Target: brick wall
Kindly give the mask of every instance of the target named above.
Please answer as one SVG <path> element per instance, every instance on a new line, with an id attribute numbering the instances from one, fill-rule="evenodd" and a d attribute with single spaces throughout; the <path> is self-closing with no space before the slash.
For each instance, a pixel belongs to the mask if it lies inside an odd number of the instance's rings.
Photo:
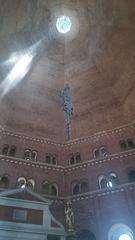
<path id="1" fill-rule="evenodd" d="M 135 169 L 135 149 L 121 152 L 119 141 L 129 138 L 134 138 L 135 131 L 134 126 L 127 126 L 129 127 L 101 133 L 86 139 L 80 139 L 72 141 L 66 144 L 64 143 L 56 143 L 48 140 L 26 138 L 22 136 L 13 136 L 1 133 L 1 141 L 0 146 L 2 150 L 2 145 L 6 143 L 18 146 L 16 157 L 0 156 L 0 176 L 7 175 L 9 178 L 9 188 L 15 188 L 17 179 L 18 177 L 23 176 L 27 179 L 32 178 L 36 180 L 35 191 L 41 193 L 42 183 L 46 180 L 52 183 L 56 183 L 59 188 L 59 197 L 50 197 L 52 201 L 51 212 L 57 219 L 65 225 L 64 206 L 67 200 L 67 196 L 71 198 L 74 212 L 75 214 L 75 231 L 78 231 L 82 229 L 87 229 L 93 232 L 97 238 L 97 240 L 107 240 L 107 235 L 109 230 L 113 224 L 122 223 L 127 224 L 134 232 L 134 208 L 135 192 L 134 183 L 129 183 L 128 174 L 129 169 Z M 119 185 L 112 189 L 106 189 L 102 190 L 99 188 L 98 179 L 99 175 L 107 175 L 112 172 L 116 173 Z M 84 194 L 71 196 L 71 186 L 73 182 L 78 181 L 78 182 L 82 179 L 88 179 L 89 188 L 89 192 Z M 93 149 L 104 145 L 108 148 L 109 155 L 105 157 L 97 159 L 93 159 Z M 38 151 L 38 157 L 36 162 L 22 160 L 22 157 L 26 148 Z M 46 153 L 56 154 L 58 157 L 58 166 L 50 166 L 45 164 L 44 161 Z M 74 165 L 69 165 L 69 155 L 80 151 L 82 163 Z"/>

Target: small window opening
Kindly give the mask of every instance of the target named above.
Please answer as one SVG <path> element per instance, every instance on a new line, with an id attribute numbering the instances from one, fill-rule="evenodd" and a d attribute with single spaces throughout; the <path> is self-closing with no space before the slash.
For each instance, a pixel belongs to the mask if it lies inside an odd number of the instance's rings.
<path id="1" fill-rule="evenodd" d="M 74 153 L 76 154 L 72 154 L 70 157 L 70 161 L 69 161 L 71 165 L 76 164 L 81 162 L 81 157 L 80 153 Z"/>
<path id="2" fill-rule="evenodd" d="M 100 187 L 103 188 L 107 188 L 108 187 L 108 183 L 106 178 L 103 178 L 100 182 Z"/>
<path id="3" fill-rule="evenodd" d="M 53 196 L 57 196 L 57 189 L 53 184 L 51 187 L 51 195 Z"/>
<path id="4" fill-rule="evenodd" d="M 105 147 L 100 147 L 99 152 L 100 150 L 100 156 L 103 157 L 107 156 L 107 154 L 108 156 L 107 151 Z"/>
<path id="5" fill-rule="evenodd" d="M 88 191 L 88 183 L 86 182 L 82 182 L 81 185 L 81 193 L 89 192 Z"/>
<path id="6" fill-rule="evenodd" d="M 79 185 L 77 183 L 73 188 L 73 195 L 79 194 Z"/>
<path id="7" fill-rule="evenodd" d="M 45 194 L 49 195 L 50 193 L 50 184 L 48 183 L 44 183 L 42 187 L 42 192 Z"/>
<path id="8" fill-rule="evenodd" d="M 109 177 L 109 180 L 112 184 L 112 186 L 116 186 L 118 183 L 118 179 L 115 173 L 111 173 Z"/>
<path id="9" fill-rule="evenodd" d="M 27 183 L 27 188 L 31 189 L 29 190 L 34 190 L 35 184 L 35 183 L 34 179 L 29 179 Z"/>
<path id="10" fill-rule="evenodd" d="M 34 161 L 36 160 L 37 156 L 37 152 L 36 151 L 32 151 L 31 156 L 31 160 Z"/>
<path id="11" fill-rule="evenodd" d="M 2 155 L 8 155 L 9 147 L 9 145 L 4 145 L 3 149 L 2 150 Z"/>
<path id="12" fill-rule="evenodd" d="M 99 158 L 99 151 L 100 150 L 96 149 L 94 151 L 94 158 Z"/>
<path id="13" fill-rule="evenodd" d="M 56 155 L 47 154 L 46 157 L 46 163 L 49 164 L 56 165 L 57 164 Z"/>
<path id="14" fill-rule="evenodd" d="M 130 149 L 135 148 L 135 145 L 133 140 L 132 139 L 128 139 L 127 142 L 128 142 L 128 146 Z"/>
<path id="15" fill-rule="evenodd" d="M 123 151 L 128 149 L 128 147 L 125 141 L 120 141 L 121 150 Z"/>
<path id="16" fill-rule="evenodd" d="M 76 163 L 80 163 L 81 162 L 81 158 L 80 154 L 77 154 L 76 157 Z"/>
<path id="17" fill-rule="evenodd" d="M 31 151 L 29 150 L 25 150 L 25 152 L 24 159 L 29 160 L 31 159 Z"/>
<path id="18" fill-rule="evenodd" d="M 46 158 L 46 162 L 47 164 L 51 164 L 51 156 L 47 155 Z"/>
<path id="19" fill-rule="evenodd" d="M 71 156 L 70 163 L 71 165 L 75 164 L 75 161 L 74 156 Z"/>
<path id="20" fill-rule="evenodd" d="M 52 159 L 52 164 L 55 165 L 56 165 L 56 157 L 53 156 Z"/>
<path id="21" fill-rule="evenodd" d="M 24 177 L 20 177 L 17 181 L 17 187 L 20 188 L 25 188 L 26 184 L 26 179 Z"/>
<path id="22" fill-rule="evenodd" d="M 8 186 L 9 181 L 7 177 L 5 176 L 1 177 L 0 178 L 0 188 L 7 188 Z"/>
<path id="23" fill-rule="evenodd" d="M 11 157 L 15 156 L 16 151 L 16 147 L 14 146 L 13 145 L 10 149 L 9 154 L 9 156 L 13 156 Z"/>

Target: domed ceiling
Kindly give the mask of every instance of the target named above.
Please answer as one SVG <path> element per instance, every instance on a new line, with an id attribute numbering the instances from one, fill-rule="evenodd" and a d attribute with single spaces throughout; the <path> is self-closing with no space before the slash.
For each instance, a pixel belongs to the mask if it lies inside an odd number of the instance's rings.
<path id="1" fill-rule="evenodd" d="M 1 96 L 0 109 L 1 113 L 0 122 L 1 127 L 15 132 L 19 132 L 27 135 L 43 137 L 58 141 L 67 141 L 64 114 L 61 105 L 60 98 L 60 94 L 66 83 L 70 88 L 70 94 L 73 106 L 73 114 L 71 122 L 72 134 L 72 139 L 88 136 L 98 132 L 103 131 L 127 124 L 133 121 L 135 117 L 135 12 L 135 2 L 131 0 L 113 0 L 109 1 L 103 0 L 69 0 L 63 1 L 57 0 L 13 0 L 15 1 L 2 0 L 0 10 L 0 82 L 1 80 L 0 91 Z M 71 19 L 72 24 L 71 31 L 64 35 L 58 32 L 56 26 L 57 18 L 64 15 Z M 17 74 L 15 71 L 18 66 L 21 70 Z"/>

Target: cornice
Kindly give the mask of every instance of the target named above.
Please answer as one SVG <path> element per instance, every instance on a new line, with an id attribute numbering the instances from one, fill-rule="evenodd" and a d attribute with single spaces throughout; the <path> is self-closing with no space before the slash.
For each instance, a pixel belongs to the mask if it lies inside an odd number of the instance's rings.
<path id="1" fill-rule="evenodd" d="M 40 138 L 32 137 L 25 135 L 24 135 L 20 133 L 14 133 L 1 127 L 0 132 L 2 135 L 7 136 L 18 138 L 22 140 L 26 140 L 39 143 L 42 144 L 46 144 L 61 147 L 63 148 L 72 146 L 77 144 L 81 144 L 87 142 L 95 142 L 100 140 L 101 138 L 106 137 L 112 137 L 115 135 L 120 135 L 124 132 L 128 130 L 132 130 L 135 129 L 135 122 L 133 122 L 126 125 L 121 126 L 114 129 L 103 131 L 96 133 L 93 135 L 87 137 L 75 139 L 70 141 L 61 143 L 59 142 L 53 141 L 49 139 L 43 138 L 45 137 Z"/>
<path id="2" fill-rule="evenodd" d="M 0 156 L 0 161 L 5 161 L 3 162 L 11 163 L 21 166 L 27 166 L 34 167 L 38 169 L 42 169 L 54 171 L 64 172 L 64 167 L 60 166 L 52 166 L 44 163 L 31 161 L 30 160 L 20 159 L 21 158 L 8 157 L 1 155 Z"/>
<path id="3" fill-rule="evenodd" d="M 65 167 L 65 172 L 73 171 L 78 169 L 82 169 L 83 167 L 83 169 L 91 166 L 99 165 L 115 160 L 120 160 L 120 161 L 125 158 L 132 156 L 134 156 L 135 154 L 135 149 L 134 149 L 127 151 L 123 152 L 110 155 L 107 156 L 103 158 L 89 160 L 85 162 L 79 163 L 81 164 L 75 164 L 77 165 Z"/>

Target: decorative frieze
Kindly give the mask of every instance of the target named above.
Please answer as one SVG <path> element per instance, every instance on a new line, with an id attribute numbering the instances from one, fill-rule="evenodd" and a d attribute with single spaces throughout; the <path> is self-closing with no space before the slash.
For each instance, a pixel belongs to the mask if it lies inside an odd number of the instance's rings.
<path id="1" fill-rule="evenodd" d="M 111 156 L 111 155 L 104 158 L 103 159 L 91 160 L 77 164 L 72 167 L 72 166 L 65 166 L 56 165 L 55 167 L 53 166 L 48 166 L 44 163 L 40 162 L 35 162 L 22 159 L 18 158 L 8 157 L 3 158 L 3 154 L 2 156 L 1 154 L 0 161 L 4 161 L 16 164 L 23 165 L 31 166 L 37 168 L 46 169 L 52 171 L 70 172 L 75 171 L 78 169 L 82 169 L 83 170 L 87 169 L 87 167 L 95 166 L 96 165 L 100 165 L 110 161 L 120 160 L 118 161 L 122 162 L 122 158 L 124 161 L 124 158 L 130 157 L 135 155 L 135 149 L 128 151 L 128 153 L 119 153 Z"/>
<path id="2" fill-rule="evenodd" d="M 72 140 L 67 143 L 66 142 L 60 143 L 43 138 L 38 138 L 27 136 L 20 134 L 9 132 L 9 131 L 2 128 L 0 129 L 0 133 L 5 136 L 9 136 L 25 140 L 25 139 L 30 141 L 37 142 L 43 144 L 45 144 L 57 146 L 64 148 L 69 148 L 67 147 L 72 146 L 77 144 L 81 144 L 85 142 L 89 142 L 91 143 L 96 142 L 103 138 L 104 137 L 112 137 L 116 134 L 121 134 L 121 133 L 126 131 L 135 129 L 135 125 L 134 123 L 130 123 L 130 124 L 116 128 L 116 129 L 104 131 L 88 137 Z"/>

